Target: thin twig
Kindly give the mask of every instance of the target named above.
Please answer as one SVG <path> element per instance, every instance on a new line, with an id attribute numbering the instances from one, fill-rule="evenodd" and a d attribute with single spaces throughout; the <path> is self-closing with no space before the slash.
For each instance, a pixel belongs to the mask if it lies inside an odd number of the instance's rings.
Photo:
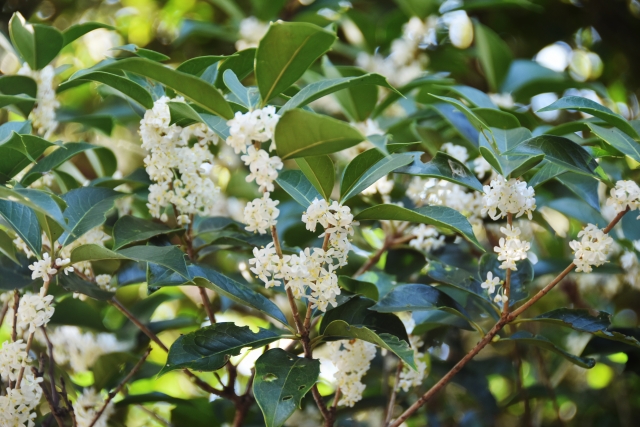
<path id="1" fill-rule="evenodd" d="M 136 404 L 138 405 L 134 405 L 144 412 L 151 416 L 155 419 L 160 423 L 168 427 L 173 427 L 173 424 L 168 420 L 160 416 L 160 415 L 153 411 L 143 406 L 144 405 Z"/>
<path id="2" fill-rule="evenodd" d="M 211 324 L 215 324 L 216 323 L 216 319 L 211 302 L 205 288 L 203 287 L 198 287 L 201 298 L 203 302 L 204 307 Z"/>
<path id="3" fill-rule="evenodd" d="M 59 411 L 56 405 L 54 405 L 51 397 L 43 381 L 39 383 L 39 384 L 43 392 L 43 394 L 47 403 L 50 408 L 52 415 L 56 421 L 59 427 L 64 427 L 64 422 L 60 416 Z M 35 367 L 31 367 L 32 372 L 35 377 L 39 377 L 41 375 Z"/>
<path id="4" fill-rule="evenodd" d="M 133 323 L 151 340 L 157 344 L 160 348 L 166 352 L 170 351 L 167 346 L 161 341 L 157 335 L 150 330 L 141 322 L 125 307 L 114 297 L 110 300 L 108 302 L 116 308 L 123 314 Z"/>
<path id="5" fill-rule="evenodd" d="M 396 398 L 398 385 L 400 377 L 403 367 L 403 361 L 398 361 L 396 372 L 393 385 L 390 396 L 385 418 L 384 425 L 385 427 L 389 425 L 390 422 L 393 415 L 393 410 L 395 406 L 395 402 Z"/>
<path id="6" fill-rule="evenodd" d="M 9 308 L 9 302 L 8 300 L 4 302 L 2 308 L 0 312 L 0 327 L 2 327 L 4 320 Z"/>
<path id="7" fill-rule="evenodd" d="M 23 365 L 20 370 L 17 379 L 15 388 L 20 389 L 21 382 L 23 378 L 26 366 L 27 365 Z M 25 352 L 28 354 L 31 348 L 33 341 L 35 333 L 35 332 L 31 333 L 30 332 L 27 342 Z"/>
<path id="8" fill-rule="evenodd" d="M 57 407 L 59 403 L 59 398 L 58 394 L 56 390 L 55 375 L 55 362 L 53 352 L 53 345 L 50 340 L 47 333 L 45 326 L 42 326 L 41 329 L 44 335 L 46 342 L 48 350 L 49 360 L 49 372 L 51 387 L 51 395 L 55 406 Z"/>
<path id="9" fill-rule="evenodd" d="M 74 409 L 72 404 L 71 403 L 68 398 L 66 387 L 66 384 L 64 380 L 63 376 L 60 377 L 61 390 L 61 394 L 71 418 L 73 427 L 77 427 L 77 422 Z"/>
<path id="10" fill-rule="evenodd" d="M 564 269 L 556 278 L 520 307 L 505 316 L 503 315 L 485 337 L 480 340 L 472 350 L 471 350 L 444 376 L 391 424 L 390 427 L 398 427 L 430 399 L 434 395 L 439 391 L 471 360 L 500 332 L 505 325 L 513 321 L 521 314 L 543 297 L 576 267 L 573 261 L 569 266 Z M 624 211 L 619 213 L 602 232 L 609 233 L 629 210 L 629 207 Z"/>
<path id="11" fill-rule="evenodd" d="M 13 319 L 12 332 L 12 340 L 14 343 L 17 339 L 18 310 L 19 306 L 20 296 L 19 292 L 16 288 L 14 291 Z"/>
<path id="12" fill-rule="evenodd" d="M 117 394 L 118 394 L 137 372 L 142 366 L 151 352 L 151 348 L 148 348 L 146 352 L 133 368 L 123 380 L 117 387 L 116 389 L 108 394 L 108 397 L 101 408 L 96 414 L 91 422 L 88 427 L 93 427 L 104 412 L 109 404 Z"/>

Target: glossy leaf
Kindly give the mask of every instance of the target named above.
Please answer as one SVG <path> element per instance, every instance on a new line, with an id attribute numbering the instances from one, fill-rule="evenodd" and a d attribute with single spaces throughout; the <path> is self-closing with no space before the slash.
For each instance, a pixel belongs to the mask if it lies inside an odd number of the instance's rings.
<path id="1" fill-rule="evenodd" d="M 518 343 L 533 345 L 549 350 L 561 356 L 567 360 L 583 368 L 588 369 L 593 368 L 596 363 L 594 359 L 581 357 L 571 354 L 560 348 L 543 336 L 539 335 L 534 335 L 527 331 L 519 331 L 507 338 L 502 338 L 497 342 L 512 341 Z"/>
<path id="2" fill-rule="evenodd" d="M 259 93 L 255 87 L 248 88 L 244 87 L 236 75 L 231 69 L 226 69 L 223 74 L 223 80 L 226 86 L 240 103 L 240 104 L 249 109 L 253 109 L 259 102 Z"/>
<path id="3" fill-rule="evenodd" d="M 479 145 L 480 151 L 484 158 L 500 173 L 505 176 L 511 176 L 515 177 L 520 176 L 541 162 L 544 158 L 544 154 L 540 153 L 529 157 L 504 155 L 504 153 L 516 147 L 524 141 L 532 137 L 531 132 L 525 128 L 518 127 L 514 129 L 502 129 L 492 128 L 493 137 L 490 142 L 482 133 L 479 137 Z"/>
<path id="4" fill-rule="evenodd" d="M 26 22 L 24 18 L 20 13 L 14 14 L 9 22 L 9 33 L 12 41 L 21 56 L 29 65 L 32 70 L 40 70 L 50 63 L 58 54 L 63 46 L 63 34 L 54 27 L 41 24 L 31 24 Z"/>
<path id="5" fill-rule="evenodd" d="M 354 279 L 348 276 L 338 276 L 338 282 L 340 287 L 352 293 L 361 295 L 372 300 L 377 301 L 379 298 L 379 292 L 377 286 L 373 283 L 365 281 L 359 280 Z"/>
<path id="6" fill-rule="evenodd" d="M 88 296 L 94 299 L 106 301 L 111 299 L 114 297 L 115 293 L 102 290 L 97 284 L 87 281 L 72 273 L 68 275 L 62 274 L 55 275 L 58 281 L 58 285 L 69 291 Z"/>
<path id="7" fill-rule="evenodd" d="M 640 142 L 635 141 L 629 136 L 627 134 L 616 128 L 607 129 L 591 123 L 586 123 L 590 130 L 605 142 L 624 154 L 628 156 L 637 162 L 640 162 Z"/>
<path id="8" fill-rule="evenodd" d="M 300 170 L 286 170 L 280 173 L 276 181 L 293 199 L 306 209 L 310 206 L 314 199 L 322 199 L 323 197 Z"/>
<path id="9" fill-rule="evenodd" d="M 383 313 L 387 313 L 409 311 L 418 311 L 439 310 L 464 317 L 468 317 L 463 307 L 446 294 L 435 287 L 424 284 L 405 284 L 396 286 L 376 304 L 369 309 Z"/>
<path id="10" fill-rule="evenodd" d="M 0 199 L 3 199 L 17 202 L 32 209 L 36 212 L 47 216 L 53 219 L 62 227 L 66 227 L 66 223 L 63 217 L 61 206 L 64 206 L 64 202 L 57 196 L 49 192 L 35 189 L 25 188 L 17 188 L 11 189 L 6 187 L 0 186 Z"/>
<path id="11" fill-rule="evenodd" d="M 451 230 L 461 234 L 480 249 L 484 250 L 474 235 L 472 227 L 466 218 L 460 213 L 453 209 L 442 206 L 425 206 L 414 209 L 410 209 L 391 204 L 384 204 L 371 207 L 362 211 L 355 216 L 354 220 L 390 220 L 407 221 L 415 223 L 421 223 Z"/>
<path id="12" fill-rule="evenodd" d="M 204 72 L 210 66 L 228 58 L 228 56 L 214 55 L 210 55 L 208 56 L 201 56 L 187 60 L 180 64 L 176 69 L 178 71 L 193 75 L 198 76 Z"/>
<path id="13" fill-rule="evenodd" d="M 0 200 L 0 214 L 35 255 L 39 258 L 42 251 L 42 240 L 41 236 L 42 232 L 35 212 L 30 208 L 18 202 L 7 200 Z"/>
<path id="14" fill-rule="evenodd" d="M 25 95 L 34 99 L 33 101 L 29 100 L 21 102 L 18 101 L 12 102 L 15 106 L 22 114 L 26 119 L 34 106 L 35 102 L 35 98 L 37 95 L 37 83 L 30 77 L 18 75 L 5 75 L 0 77 L 0 92 L 6 96 L 9 95 Z"/>
<path id="15" fill-rule="evenodd" d="M 270 24 L 269 30 L 261 40 L 256 51 L 255 68 L 255 73 L 263 104 L 284 91 L 296 82 L 309 67 L 322 55 L 331 48 L 336 39 L 334 34 L 315 25 L 301 22 L 288 22 L 278 21 Z"/>
<path id="16" fill-rule="evenodd" d="M 401 173 L 418 176 L 442 179 L 448 181 L 461 185 L 476 191 L 483 192 L 483 186 L 469 169 L 461 162 L 448 154 L 441 152 L 437 152 L 434 158 L 426 163 L 422 162 L 421 157 L 423 153 L 410 153 L 413 158 L 413 163 L 409 165 L 401 167 L 395 170 L 395 173 Z"/>
<path id="17" fill-rule="evenodd" d="M 297 158 L 296 162 L 300 169 L 312 184 L 328 202 L 334 187 L 335 177 L 335 170 L 333 162 L 329 156 L 325 155 L 323 156 L 308 157 L 302 158 Z"/>
<path id="18" fill-rule="evenodd" d="M 109 25 L 97 22 L 87 22 L 85 23 L 72 25 L 69 27 L 62 33 L 63 37 L 63 47 L 83 36 L 88 33 L 97 29 L 115 30 L 115 28 Z"/>
<path id="19" fill-rule="evenodd" d="M 113 228 L 113 236 L 114 240 L 113 249 L 116 250 L 131 243 L 144 241 L 156 236 L 170 233 L 176 231 L 163 224 L 127 215 L 118 219 Z"/>
<path id="20" fill-rule="evenodd" d="M 123 195 L 122 194 L 106 188 L 88 187 L 83 187 L 70 191 L 62 196 L 67 205 L 67 207 L 63 214 L 69 228 L 59 239 L 60 244 L 66 245 L 74 241 L 90 230 L 104 223 L 108 212 L 114 207 L 115 200 Z"/>
<path id="21" fill-rule="evenodd" d="M 278 155 L 284 160 L 293 158 L 317 156 L 334 153 L 353 146 L 364 140 L 364 136 L 356 129 L 347 123 L 328 116 L 321 115 L 299 109 L 293 109 L 284 113 L 276 126 L 274 137 Z"/>
<path id="22" fill-rule="evenodd" d="M 69 142 L 58 148 L 50 154 L 38 161 L 36 165 L 27 172 L 21 182 L 23 185 L 28 186 L 39 178 L 44 174 L 59 166 L 76 155 L 87 150 L 98 148 L 98 146 L 82 142 Z"/>
<path id="23" fill-rule="evenodd" d="M 513 58 L 510 50 L 508 46 L 494 31 L 483 25 L 476 22 L 474 26 L 474 37 L 479 59 L 492 92 L 497 92 L 508 73 L 511 62 Z"/>
<path id="24" fill-rule="evenodd" d="M 403 153 L 395 153 L 384 157 L 365 169 L 363 166 L 365 166 L 370 157 L 365 158 L 360 158 L 362 154 L 357 157 L 349 164 L 345 170 L 341 184 L 340 195 L 341 193 L 340 201 L 344 202 L 357 195 L 372 185 L 380 179 L 399 168 L 407 165 L 413 161 L 412 155 Z"/>
<path id="25" fill-rule="evenodd" d="M 77 77 L 74 75 L 73 79 L 62 84 L 58 90 L 60 92 L 77 86 L 79 81 L 95 81 L 106 85 L 116 90 L 135 101 L 147 110 L 153 108 L 154 102 L 150 93 L 141 85 L 130 79 L 114 74 L 102 71 L 86 72 Z"/>
<path id="26" fill-rule="evenodd" d="M 134 55 L 154 61 L 161 62 L 170 59 L 170 57 L 158 52 L 148 49 L 142 48 L 134 44 L 128 44 L 112 48 L 109 50 L 116 51 L 121 51 L 130 53 Z"/>
<path id="27" fill-rule="evenodd" d="M 316 359 L 307 359 L 296 356 L 278 348 L 274 348 L 265 352 L 255 363 L 255 377 L 253 385 L 253 393 L 264 416 L 266 427 L 281 427 L 295 411 L 300 408 L 301 400 L 315 384 L 320 372 L 320 361 Z"/>
<path id="28" fill-rule="evenodd" d="M 480 108 L 497 109 L 498 108 L 488 95 L 480 90 L 469 86 L 459 85 L 453 85 L 451 86 L 443 86 L 448 90 L 457 94 L 465 99 L 476 107 Z"/>
<path id="29" fill-rule="evenodd" d="M 280 334 L 276 332 L 259 328 L 257 333 L 246 326 L 241 327 L 229 322 L 223 322 L 204 327 L 195 331 L 181 336 L 171 345 L 165 366 L 161 370 L 159 375 L 178 369 L 186 368 L 199 371 L 212 372 L 222 368 L 228 361 L 230 357 L 240 354 L 242 348 L 259 348 L 280 339 Z"/>

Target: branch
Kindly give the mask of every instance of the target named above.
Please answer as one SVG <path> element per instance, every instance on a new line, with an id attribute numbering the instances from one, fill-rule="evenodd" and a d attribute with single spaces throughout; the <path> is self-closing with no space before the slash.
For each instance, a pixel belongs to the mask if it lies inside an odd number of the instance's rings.
<path id="1" fill-rule="evenodd" d="M 110 392 L 107 399 L 104 403 L 100 410 L 96 414 L 92 421 L 88 427 L 93 427 L 104 412 L 109 404 L 117 394 L 118 394 L 137 372 L 142 366 L 151 352 L 151 348 L 148 348 L 144 355 L 142 357 L 114 391 Z"/>
<path id="2" fill-rule="evenodd" d="M 39 384 L 43 392 L 43 394 L 47 403 L 50 408 L 52 415 L 56 421 L 59 427 L 64 427 L 64 422 L 60 416 L 59 410 L 53 402 L 48 390 L 47 389 L 43 381 L 39 383 Z M 35 367 L 31 367 L 32 372 L 35 378 L 41 375 Z"/>
<path id="3" fill-rule="evenodd" d="M 576 267 L 573 262 L 552 281 L 524 304 L 517 309 L 506 315 L 503 315 L 485 337 L 446 374 L 429 390 L 424 394 L 397 419 L 388 427 L 398 427 L 439 391 L 471 360 L 496 336 L 505 325 L 513 321 L 521 314 L 543 297 Z M 609 233 L 629 210 L 629 207 L 624 211 L 619 213 L 602 232 Z"/>
<path id="4" fill-rule="evenodd" d="M 383 426 L 385 427 L 388 426 L 390 422 L 393 415 L 393 407 L 394 409 L 399 380 L 403 367 L 403 362 L 399 360 L 391 393 Z"/>

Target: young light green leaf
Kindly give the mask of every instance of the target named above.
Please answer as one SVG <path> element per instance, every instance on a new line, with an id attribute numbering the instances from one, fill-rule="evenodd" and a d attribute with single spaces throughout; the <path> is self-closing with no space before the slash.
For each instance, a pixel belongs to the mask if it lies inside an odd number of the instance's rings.
<path id="1" fill-rule="evenodd" d="M 451 230 L 460 233 L 478 248 L 484 250 L 474 235 L 472 227 L 467 218 L 455 210 L 444 206 L 425 206 L 414 209 L 410 209 L 390 204 L 383 204 L 368 208 L 357 214 L 354 218 L 356 220 L 390 220 L 407 221 L 415 223 L 422 223 Z"/>
<path id="2" fill-rule="evenodd" d="M 603 120 L 635 139 L 640 139 L 640 135 L 626 119 L 620 115 L 612 111 L 608 108 L 592 100 L 577 96 L 567 96 L 556 101 L 550 105 L 539 110 L 541 112 L 559 110 L 575 110 L 590 114 Z"/>
<path id="3" fill-rule="evenodd" d="M 519 331 L 507 338 L 502 338 L 497 342 L 512 341 L 517 343 L 521 343 L 533 345 L 549 350 L 558 354 L 567 360 L 585 369 L 590 369 L 594 367 L 596 363 L 594 359 L 581 357 L 569 353 L 555 345 L 545 337 L 540 335 L 534 335 L 527 331 Z"/>
<path id="4" fill-rule="evenodd" d="M 255 377 L 253 385 L 253 393 L 259 406 L 262 410 L 267 427 L 281 427 L 287 420 L 300 406 L 301 400 L 315 384 L 320 372 L 320 362 L 316 359 L 307 359 L 296 356 L 278 348 L 273 348 L 264 353 L 255 363 Z"/>
<path id="5" fill-rule="evenodd" d="M 131 243 L 144 241 L 159 235 L 171 233 L 177 231 L 168 227 L 163 224 L 127 215 L 118 219 L 113 228 L 113 238 L 114 240 L 113 249 L 116 250 Z"/>
<path id="6" fill-rule="evenodd" d="M 480 23 L 476 22 L 474 25 L 475 35 L 475 42 L 479 59 L 492 92 L 498 92 L 500 86 L 506 77 L 508 73 L 511 62 L 513 58 L 510 50 L 507 44 L 493 31 Z"/>
<path id="7" fill-rule="evenodd" d="M 409 154 L 405 153 L 397 153 L 386 156 L 379 160 L 369 167 L 364 168 L 370 156 L 365 159 L 360 158 L 365 152 L 355 158 L 346 168 L 341 183 L 341 195 L 340 200 L 342 203 L 359 194 L 380 179 L 399 168 L 407 165 L 413 161 L 413 157 Z"/>
<path id="8" fill-rule="evenodd" d="M 311 183 L 320 193 L 328 201 L 333 190 L 335 178 L 335 170 L 333 162 L 327 154 L 323 156 L 308 157 L 302 158 L 297 158 L 296 161 L 301 170 Z"/>
<path id="9" fill-rule="evenodd" d="M 67 205 L 67 207 L 63 214 L 69 228 L 59 239 L 60 244 L 66 245 L 74 241 L 90 230 L 104 223 L 107 214 L 114 206 L 115 200 L 123 195 L 110 189 L 95 187 L 83 187 L 70 191 L 62 196 Z"/>
<path id="10" fill-rule="evenodd" d="M 370 342 L 382 348 L 389 350 L 395 354 L 405 363 L 414 369 L 416 369 L 413 349 L 408 345 L 406 341 L 399 339 L 397 336 L 385 333 L 377 334 L 368 328 L 363 326 L 361 327 L 350 325 L 346 322 L 341 320 L 335 320 L 328 325 L 324 332 L 325 339 L 329 338 L 346 339 L 360 339 L 364 341 Z"/>
<path id="11" fill-rule="evenodd" d="M 280 173 L 276 181 L 292 198 L 306 209 L 310 206 L 314 199 L 322 199 L 323 197 L 301 171 L 297 170 L 286 170 Z"/>
<path id="12" fill-rule="evenodd" d="M 260 42 L 256 53 L 255 66 L 255 73 L 263 104 L 293 85 L 314 62 L 322 55 L 329 50 L 337 38 L 334 34 L 315 25 L 301 22 L 288 22 L 279 21 L 271 23 L 267 33 Z"/>
<path id="13" fill-rule="evenodd" d="M 17 202 L 8 200 L 0 200 L 0 214 L 7 222 L 35 255 L 40 258 L 42 247 L 42 240 L 41 236 L 42 232 L 35 212 L 30 208 Z"/>
<path id="14" fill-rule="evenodd" d="M 258 328 L 258 332 L 254 332 L 247 326 L 241 327 L 229 322 L 223 322 L 204 327 L 193 332 L 182 335 L 171 345 L 165 366 L 159 371 L 159 376 L 174 370 L 186 368 L 199 371 L 212 372 L 222 368 L 228 361 L 231 356 L 238 355 L 243 348 L 259 348 L 280 339 L 280 334 L 274 331 Z"/>
<path id="15" fill-rule="evenodd" d="M 102 71 L 95 71 L 85 73 L 78 77 L 74 77 L 73 80 L 69 80 L 59 86 L 58 92 L 77 86 L 77 81 L 95 81 L 106 85 L 120 92 L 136 102 L 146 109 L 152 109 L 154 103 L 151 95 L 144 87 L 130 79 L 114 74 Z"/>
<path id="16" fill-rule="evenodd" d="M 95 71 L 128 71 L 157 81 L 190 99 L 201 107 L 208 111 L 227 119 L 233 118 L 233 112 L 229 104 L 224 98 L 222 94 L 213 86 L 201 79 L 189 74 L 174 70 L 154 61 L 143 58 L 126 58 L 121 60 L 105 64 L 96 68 Z M 80 72 L 73 75 L 71 79 L 81 78 L 84 73 Z"/>
<path id="17" fill-rule="evenodd" d="M 280 108 L 279 113 L 281 115 L 286 111 L 296 108 L 301 108 L 310 103 L 325 96 L 343 89 L 366 85 L 375 85 L 388 88 L 398 93 L 388 82 L 386 78 L 378 74 L 370 73 L 361 76 L 345 77 L 336 78 L 323 80 L 310 84 L 306 86 L 290 99 Z"/>
<path id="18" fill-rule="evenodd" d="M 640 142 L 635 141 L 629 136 L 627 134 L 616 128 L 607 129 L 591 123 L 586 123 L 590 130 L 606 143 L 628 156 L 637 162 L 640 162 Z"/>
<path id="19" fill-rule="evenodd" d="M 426 163 L 422 162 L 421 157 L 422 153 L 419 152 L 415 153 L 409 153 L 413 159 L 413 163 L 409 165 L 396 169 L 394 173 L 400 173 L 425 177 L 431 177 L 441 179 L 455 183 L 483 193 L 483 187 L 472 172 L 462 163 L 453 157 L 443 152 L 437 152 L 434 158 L 430 161 Z"/>
<path id="20" fill-rule="evenodd" d="M 275 139 L 278 154 L 283 160 L 293 158 L 317 156 L 334 153 L 353 146 L 366 139 L 360 132 L 349 124 L 331 117 L 310 112 L 299 109 L 293 109 L 284 113 L 276 126 L 274 139 Z"/>

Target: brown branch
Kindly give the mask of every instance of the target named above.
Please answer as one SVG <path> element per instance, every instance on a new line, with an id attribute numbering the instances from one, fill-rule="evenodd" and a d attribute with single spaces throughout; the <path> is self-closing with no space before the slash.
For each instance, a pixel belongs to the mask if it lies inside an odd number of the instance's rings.
<path id="1" fill-rule="evenodd" d="M 383 426 L 385 427 L 389 425 L 390 422 L 393 415 L 393 410 L 395 403 L 397 392 L 398 385 L 400 377 L 403 367 L 403 362 L 398 360 L 398 365 L 396 371 L 393 387 L 390 395 L 389 402 L 387 407 L 386 414 Z"/>
<path id="2" fill-rule="evenodd" d="M 151 348 L 148 348 L 144 355 L 142 357 L 128 374 L 117 387 L 116 389 L 108 394 L 108 397 L 101 408 L 96 414 L 91 422 L 88 427 L 93 427 L 104 412 L 110 403 L 113 399 L 124 387 L 132 378 L 138 371 L 142 366 L 151 352 Z"/>
<path id="3" fill-rule="evenodd" d="M 211 324 L 215 324 L 216 323 L 216 319 L 211 302 L 204 287 L 198 287 L 201 298 L 203 302 L 204 307 Z"/>
<path id="4" fill-rule="evenodd" d="M 172 427 L 173 425 L 171 422 L 157 414 L 157 413 L 147 408 L 140 404 L 135 405 L 135 406 L 152 417 L 161 424 L 168 427 Z"/>
<path id="5" fill-rule="evenodd" d="M 0 327 L 2 327 L 5 318 L 9 308 L 9 302 L 8 300 L 4 302 L 2 308 L 0 312 Z"/>
<path id="6" fill-rule="evenodd" d="M 512 312 L 502 316 L 494 326 L 476 346 L 466 355 L 444 376 L 391 424 L 390 427 L 398 427 L 438 392 L 471 360 L 500 332 L 505 325 L 513 321 L 521 314 L 543 297 L 576 267 L 573 261 L 569 266 L 564 269 L 557 277 L 524 304 Z M 624 211 L 619 213 L 602 232 L 609 233 L 611 230 L 622 218 L 629 211 L 629 207 Z"/>
<path id="7" fill-rule="evenodd" d="M 26 366 L 27 365 L 23 365 L 20 370 L 17 379 L 15 388 L 20 389 L 22 379 L 23 379 L 24 374 Z M 35 333 L 30 333 L 27 342 L 25 352 L 28 354 L 31 348 L 33 341 Z"/>
<path id="8" fill-rule="evenodd" d="M 19 306 L 20 296 L 19 292 L 16 288 L 14 291 L 13 319 L 12 332 L 12 340 L 14 343 L 17 339 L 18 310 Z"/>
<path id="9" fill-rule="evenodd" d="M 44 335 L 47 346 L 49 359 L 49 372 L 51 387 L 51 395 L 55 406 L 57 407 L 59 403 L 59 397 L 56 389 L 55 378 L 55 362 L 53 352 L 53 345 L 50 340 L 47 333 L 45 326 L 42 326 L 41 329 Z"/>
<path id="10" fill-rule="evenodd" d="M 59 427 L 64 427 L 64 422 L 60 416 L 59 409 L 53 402 L 51 397 L 43 381 L 39 383 L 39 384 L 43 392 L 43 394 L 47 403 L 50 408 L 52 415 L 56 421 Z M 35 377 L 41 376 L 37 369 L 35 367 L 31 367 L 32 372 Z"/>
<path id="11" fill-rule="evenodd" d="M 143 332 L 149 339 L 157 344 L 160 348 L 166 352 L 170 351 L 167 346 L 160 340 L 158 336 L 154 333 L 146 326 L 141 322 L 125 307 L 114 297 L 110 300 L 108 302 L 117 309 L 123 314 Z"/>
<path id="12" fill-rule="evenodd" d="M 73 406 L 69 400 L 68 397 L 66 389 L 66 384 L 62 375 L 60 378 L 61 389 L 61 393 L 63 400 L 64 401 L 71 418 L 73 427 L 77 427 L 77 422 Z"/>

